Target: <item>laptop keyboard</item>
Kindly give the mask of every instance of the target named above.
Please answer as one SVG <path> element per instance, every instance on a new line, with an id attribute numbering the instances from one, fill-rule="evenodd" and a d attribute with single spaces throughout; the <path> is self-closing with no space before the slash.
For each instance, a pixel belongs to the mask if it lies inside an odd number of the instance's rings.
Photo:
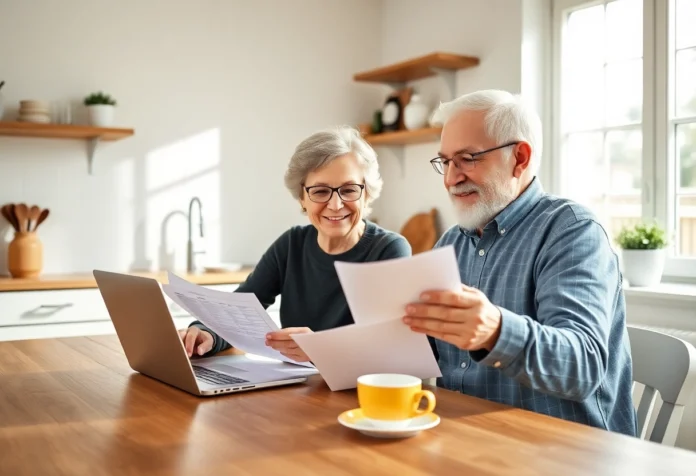
<path id="1" fill-rule="evenodd" d="M 200 366 L 192 365 L 196 378 L 197 378 L 207 383 L 215 385 L 222 384 L 234 384 L 247 383 L 250 381 L 231 376 Z"/>

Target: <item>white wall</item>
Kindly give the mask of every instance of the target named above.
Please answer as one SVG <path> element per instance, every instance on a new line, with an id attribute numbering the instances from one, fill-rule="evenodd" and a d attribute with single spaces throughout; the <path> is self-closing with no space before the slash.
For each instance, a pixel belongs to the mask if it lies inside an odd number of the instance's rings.
<path id="1" fill-rule="evenodd" d="M 210 260 L 255 262 L 273 239 L 290 225 L 306 221 L 282 184 L 283 171 L 296 143 L 319 127 L 340 123 L 355 124 L 370 116 L 379 91 L 353 83 L 352 74 L 380 62 L 381 1 L 355 0 L 348 2 L 302 1 L 128 0 L 113 2 L 86 0 L 33 0 L 29 2 L 0 0 L 0 73 L 7 107 L 15 110 L 20 99 L 72 100 L 74 120 L 85 121 L 80 99 L 94 90 L 104 90 L 118 99 L 117 125 L 135 128 L 135 137 L 103 146 L 97 153 L 94 176 L 87 175 L 84 143 L 77 141 L 0 138 L 0 203 L 25 202 L 51 208 L 51 215 L 38 232 L 45 248 L 45 274 L 84 271 L 94 269 L 161 268 L 174 258 L 174 268 L 185 267 L 186 221 L 182 215 L 173 215 L 161 233 L 167 214 L 183 209 L 194 194 L 202 198 Z M 0 248 L 0 273 L 4 272 L 6 251 Z M 15 111 L 9 110 L 4 119 L 14 121 Z"/>
<path id="2" fill-rule="evenodd" d="M 480 66 L 457 72 L 457 95 L 480 89 L 498 88 L 527 95 L 537 107 L 542 108 L 544 65 L 542 39 L 545 31 L 534 35 L 534 28 L 543 25 L 543 18 L 549 8 L 547 0 L 435 0 L 427 2 L 416 0 L 385 0 L 382 22 L 382 62 L 388 63 L 435 51 L 443 51 L 480 57 Z M 404 170 L 400 167 L 399 156 L 402 151 L 382 147 L 378 150 L 385 182 L 384 193 L 375 207 L 375 215 L 382 225 L 398 231 L 413 214 L 427 211 L 433 207 L 438 209 L 443 230 L 455 222 L 455 217 L 441 177 L 435 174 L 428 160 L 437 154 L 439 143 L 408 146 L 403 149 Z M 441 100 L 447 100 L 446 87 L 435 77 L 412 83 L 415 89 L 424 95 L 431 108 L 435 108 Z M 382 89 L 383 97 L 387 96 L 389 89 Z"/>

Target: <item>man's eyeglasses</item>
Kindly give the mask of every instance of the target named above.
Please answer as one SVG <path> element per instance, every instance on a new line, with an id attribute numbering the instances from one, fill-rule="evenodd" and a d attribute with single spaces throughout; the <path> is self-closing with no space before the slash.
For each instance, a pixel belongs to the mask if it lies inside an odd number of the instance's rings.
<path id="1" fill-rule="evenodd" d="M 515 141 L 482 151 L 474 153 L 461 153 L 456 155 L 451 159 L 444 158 L 439 156 L 429 161 L 437 173 L 444 175 L 447 171 L 450 163 L 454 162 L 455 166 L 458 169 L 465 172 L 473 169 L 476 163 L 484 159 L 476 158 L 484 154 L 507 147 L 518 144 L 521 141 Z"/>
<path id="2" fill-rule="evenodd" d="M 317 203 L 326 203 L 330 201 L 334 193 L 337 192 L 341 200 L 345 202 L 351 202 L 356 201 L 361 198 L 365 184 L 346 184 L 339 187 L 330 187 L 321 185 L 306 187 L 304 188 L 310 200 Z"/>

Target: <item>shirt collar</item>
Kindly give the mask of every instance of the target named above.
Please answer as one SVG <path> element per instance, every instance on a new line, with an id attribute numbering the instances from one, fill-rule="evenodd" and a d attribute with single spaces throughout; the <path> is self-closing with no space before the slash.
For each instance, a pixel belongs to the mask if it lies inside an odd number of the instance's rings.
<path id="1" fill-rule="evenodd" d="M 501 234 L 505 234 L 517 224 L 539 201 L 543 197 L 545 193 L 539 179 L 535 176 L 529 186 L 513 201 L 509 204 L 490 222 L 483 229 L 489 229 L 493 227 L 497 227 L 497 232 Z M 476 231 L 464 229 L 460 227 L 461 232 L 469 236 L 477 236 Z"/>

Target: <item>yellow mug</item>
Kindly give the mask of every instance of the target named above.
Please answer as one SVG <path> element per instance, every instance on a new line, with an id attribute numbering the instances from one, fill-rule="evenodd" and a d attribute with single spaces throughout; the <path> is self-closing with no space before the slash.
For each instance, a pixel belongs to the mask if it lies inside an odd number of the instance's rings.
<path id="1" fill-rule="evenodd" d="M 361 376 L 357 379 L 357 391 L 359 404 L 364 416 L 376 427 L 390 429 L 399 429 L 407 427 L 413 418 L 430 413 L 434 410 L 436 403 L 435 395 L 427 390 L 422 390 L 422 380 L 416 377 L 402 374 L 370 374 Z M 420 403 L 424 397 L 427 401 L 426 408 L 420 409 Z"/>

